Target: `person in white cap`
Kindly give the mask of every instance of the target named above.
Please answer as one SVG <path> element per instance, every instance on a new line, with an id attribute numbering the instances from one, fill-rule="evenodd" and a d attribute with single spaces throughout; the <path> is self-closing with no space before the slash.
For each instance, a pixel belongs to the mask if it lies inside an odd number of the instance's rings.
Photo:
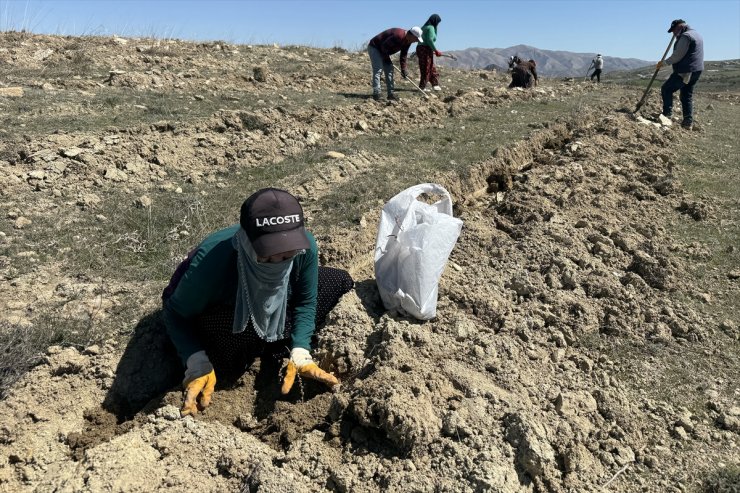
<path id="1" fill-rule="evenodd" d="M 328 313 L 353 286 L 353 280 L 346 271 L 319 266 L 317 245 L 313 236 L 305 229 L 303 211 L 297 199 L 285 190 L 267 188 L 257 191 L 245 200 L 241 208 L 240 223 L 215 232 L 204 239 L 177 268 L 162 295 L 164 326 L 185 367 L 183 416 L 197 414 L 209 405 L 216 385 L 216 375 L 237 379 L 257 356 L 279 355 L 289 349 L 290 357 L 282 387 L 282 394 L 289 394 L 297 375 L 316 380 L 331 387 L 340 383 L 335 376 L 321 369 L 312 359 L 310 352 L 313 337 Z"/>
<path id="2" fill-rule="evenodd" d="M 394 76 L 391 55 L 400 51 L 400 65 L 401 73 L 404 78 L 408 78 L 407 67 L 407 58 L 409 49 L 412 44 L 422 40 L 422 31 L 420 27 L 415 26 L 407 31 L 400 28 L 390 28 L 374 36 L 368 43 L 368 53 L 371 61 L 373 97 L 376 101 L 380 99 L 381 79 L 381 72 L 385 72 L 385 80 L 388 100 L 394 100 L 398 98 L 394 92 Z"/>

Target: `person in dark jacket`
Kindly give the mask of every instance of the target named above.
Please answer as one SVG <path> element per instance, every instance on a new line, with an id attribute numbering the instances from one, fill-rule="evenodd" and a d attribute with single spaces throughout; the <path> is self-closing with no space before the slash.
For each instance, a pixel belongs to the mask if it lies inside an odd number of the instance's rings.
<path id="1" fill-rule="evenodd" d="M 522 60 L 517 56 L 510 58 L 509 66 L 511 70 L 512 81 L 508 87 L 511 88 L 515 87 L 530 88 L 537 84 L 538 78 L 535 61 L 531 59 L 527 61 Z"/>
<path id="2" fill-rule="evenodd" d="M 400 67 L 403 78 L 407 78 L 407 61 L 408 51 L 411 45 L 422 40 L 422 31 L 420 27 L 414 26 L 408 31 L 398 28 L 388 29 L 376 35 L 369 41 L 368 50 L 372 68 L 373 99 L 380 100 L 380 82 L 381 72 L 384 72 L 388 99 L 393 100 L 397 99 L 394 93 L 394 70 L 390 56 L 400 51 Z"/>
<path id="3" fill-rule="evenodd" d="M 346 271 L 318 266 L 318 249 L 314 238 L 305 228 L 302 208 L 295 197 L 283 190 L 267 188 L 257 191 L 245 200 L 241 208 L 240 223 L 212 233 L 179 265 L 162 295 L 164 325 L 185 367 L 185 395 L 181 415 L 195 414 L 209 405 L 216 383 L 216 373 L 238 377 L 254 358 L 276 348 L 290 348 L 290 357 L 282 387 L 283 395 L 289 392 L 297 374 L 333 386 L 339 383 L 333 375 L 321 369 L 313 362 L 310 351 L 317 324 L 321 324 L 328 313 L 353 286 L 353 281 Z"/>
<path id="4" fill-rule="evenodd" d="M 596 77 L 599 84 L 600 82 L 600 76 L 602 72 L 603 66 L 603 59 L 601 54 L 597 54 L 596 58 L 592 59 L 592 67 L 594 68 L 594 72 L 591 75 L 590 80 L 593 82 L 594 77 Z"/>
<path id="5" fill-rule="evenodd" d="M 672 20 L 668 33 L 673 33 L 676 38 L 672 55 L 663 62 L 658 62 L 656 66 L 658 70 L 664 65 L 672 65 L 673 71 L 671 75 L 661 87 L 663 106 L 662 114 L 668 118 L 672 116 L 673 102 L 673 94 L 679 90 L 683 116 L 682 127 L 690 130 L 693 126 L 693 90 L 700 77 L 704 67 L 703 39 L 701 35 L 690 27 L 683 19 Z"/>
<path id="6" fill-rule="evenodd" d="M 433 13 L 422 27 L 422 39 L 418 44 L 416 50 L 419 65 L 420 75 L 419 88 L 425 90 L 427 82 L 431 83 L 433 90 L 441 90 L 439 83 L 439 75 L 436 67 L 434 63 L 434 56 L 442 56 L 442 52 L 437 49 L 436 44 L 438 30 L 438 26 L 441 21 L 441 17 Z"/>

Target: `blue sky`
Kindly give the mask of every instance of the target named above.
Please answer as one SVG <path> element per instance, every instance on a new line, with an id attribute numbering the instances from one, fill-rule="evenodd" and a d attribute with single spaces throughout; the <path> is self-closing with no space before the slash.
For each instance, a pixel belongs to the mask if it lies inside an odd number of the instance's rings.
<path id="1" fill-rule="evenodd" d="M 21 29 L 44 33 L 78 35 L 92 34 L 107 35 L 170 37 L 195 40 L 223 40 L 234 43 L 261 44 L 300 44 L 321 47 L 341 46 L 350 49 L 359 49 L 375 34 L 387 28 L 420 25 L 433 13 L 441 15 L 438 43 L 440 50 L 453 50 L 471 47 L 496 48 L 525 44 L 545 49 L 591 53 L 598 52 L 610 56 L 638 58 L 651 61 L 659 59 L 671 37 L 666 31 L 672 19 L 683 18 L 705 37 L 705 59 L 712 60 L 740 58 L 740 0 L 626 0 L 616 1 L 580 0 L 460 1 L 345 0 L 321 1 L 275 0 L 267 1 L 245 0 L 0 0 L 0 30 Z"/>

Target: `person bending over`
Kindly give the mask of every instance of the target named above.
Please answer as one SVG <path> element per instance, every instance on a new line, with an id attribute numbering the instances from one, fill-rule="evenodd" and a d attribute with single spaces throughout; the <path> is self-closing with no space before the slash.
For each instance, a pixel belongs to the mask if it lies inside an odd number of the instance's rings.
<path id="1" fill-rule="evenodd" d="M 390 56 L 400 51 L 400 69 L 403 77 L 407 79 L 407 61 L 408 51 L 412 43 L 421 41 L 422 37 L 421 27 L 415 26 L 407 31 L 400 28 L 390 28 L 376 35 L 369 41 L 367 50 L 371 61 L 373 97 L 376 101 L 380 99 L 381 81 L 381 73 L 385 73 L 385 78 L 388 100 L 396 100 L 397 98 L 394 92 L 394 69 Z"/>

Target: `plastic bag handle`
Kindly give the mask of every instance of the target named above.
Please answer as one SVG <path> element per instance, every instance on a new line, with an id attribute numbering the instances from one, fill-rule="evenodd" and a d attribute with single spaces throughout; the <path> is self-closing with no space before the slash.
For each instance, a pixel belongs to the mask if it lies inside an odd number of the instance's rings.
<path id="1" fill-rule="evenodd" d="M 434 204 L 441 212 L 451 216 L 453 215 L 452 208 L 452 198 L 448 191 L 441 185 L 433 183 L 422 183 L 408 188 L 406 191 L 416 199 L 423 193 L 434 193 L 443 196 L 443 199 Z"/>

